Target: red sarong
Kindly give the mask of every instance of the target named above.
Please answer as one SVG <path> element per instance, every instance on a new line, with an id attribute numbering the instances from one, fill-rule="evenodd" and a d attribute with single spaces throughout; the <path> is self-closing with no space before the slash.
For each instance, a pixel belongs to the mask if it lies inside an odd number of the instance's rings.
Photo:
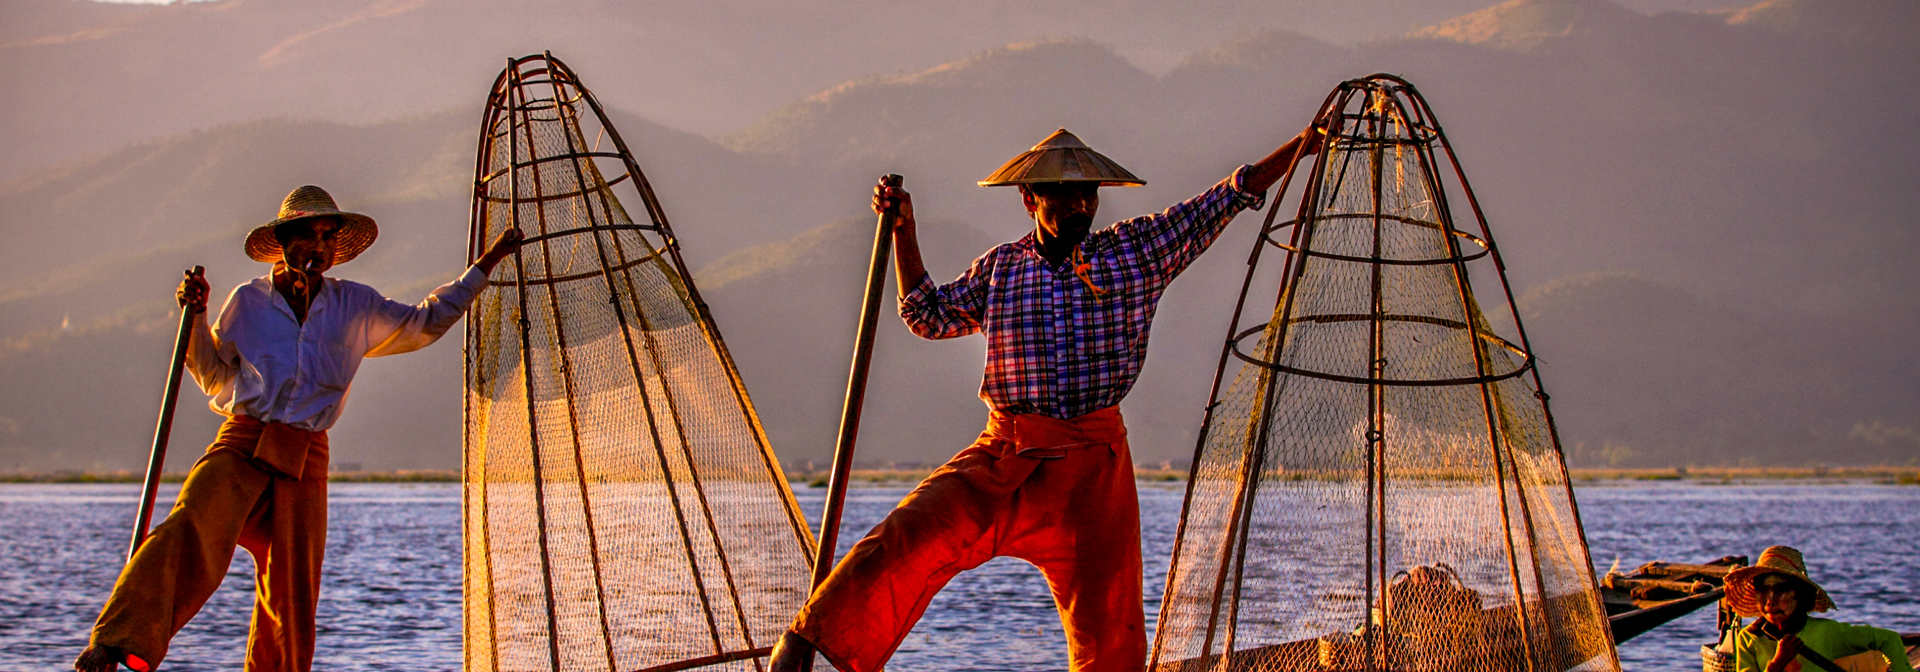
<path id="1" fill-rule="evenodd" d="M 1017 557 L 1037 566 L 1048 581 L 1067 636 L 1070 668 L 1076 672 L 1136 672 L 1144 669 L 1146 646 L 1143 623 L 1142 574 L 1137 494 L 1123 420 L 1116 406 L 1068 420 L 994 412 L 982 437 L 931 474 L 840 561 L 797 616 L 792 630 L 809 641 L 838 668 L 849 672 L 877 672 L 922 615 L 930 600 L 953 576 L 999 556 Z"/>
<path id="2" fill-rule="evenodd" d="M 253 554 L 256 573 L 255 602 L 245 663 L 248 672 L 307 672 L 311 667 L 326 529 L 328 442 L 325 432 L 308 432 L 236 415 L 223 424 L 213 444 L 191 470 L 167 519 L 155 527 L 123 570 L 92 632 L 92 643 L 118 647 L 129 653 L 129 667 L 151 670 L 165 659 L 170 640 L 200 609 L 225 578 L 237 544 Z"/>

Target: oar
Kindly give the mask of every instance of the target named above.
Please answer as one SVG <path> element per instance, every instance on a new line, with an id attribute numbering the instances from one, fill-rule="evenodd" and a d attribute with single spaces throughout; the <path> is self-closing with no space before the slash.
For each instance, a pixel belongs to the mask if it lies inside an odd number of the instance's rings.
<path id="1" fill-rule="evenodd" d="M 831 570 L 860 420 L 874 339 L 874 335 L 891 249 L 893 224 L 897 214 L 897 203 L 893 203 L 879 216 L 877 230 L 851 367 L 825 507 L 821 522 L 821 532 L 812 568 L 812 586 L 818 587 Z M 902 186 L 903 177 L 890 174 L 882 178 L 882 184 L 891 187 Z"/>
<path id="2" fill-rule="evenodd" d="M 192 334 L 193 321 L 198 313 L 192 306 L 183 306 L 181 318 L 165 390 L 154 436 L 140 504 L 128 553 L 129 562 L 144 540 L 149 529 L 163 467 L 187 351 Z M 197 279 L 204 275 L 204 268 L 196 265 L 188 274 Z"/>

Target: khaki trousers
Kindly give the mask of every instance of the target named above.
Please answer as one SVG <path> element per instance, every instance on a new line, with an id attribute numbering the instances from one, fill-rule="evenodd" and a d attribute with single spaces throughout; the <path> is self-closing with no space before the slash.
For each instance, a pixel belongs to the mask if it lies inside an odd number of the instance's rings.
<path id="1" fill-rule="evenodd" d="M 224 423 L 207 453 L 194 465 L 169 516 L 150 533 L 122 572 L 94 628 L 92 643 L 117 647 L 129 653 L 127 664 L 137 670 L 152 670 L 165 659 L 170 640 L 196 614 L 225 578 L 237 544 L 252 553 L 256 569 L 255 603 L 244 667 L 250 672 L 308 672 L 311 668 L 327 519 L 327 478 L 328 444 L 325 433 L 276 428 L 278 445 L 261 446 L 268 425 L 248 416 L 235 416 Z M 289 478 L 256 459 L 256 452 L 304 450 L 303 478 Z M 287 443 L 304 439 L 305 448 Z"/>
<path id="2" fill-rule="evenodd" d="M 1003 555 L 1035 564 L 1047 579 L 1067 636 L 1070 668 L 1076 672 L 1137 672 L 1144 669 L 1145 653 L 1138 502 L 1124 424 L 1116 406 L 1069 420 L 994 412 L 982 437 L 931 474 L 840 561 L 797 616 L 792 628 L 842 671 L 876 672 L 899 646 L 935 594 L 955 575 Z"/>

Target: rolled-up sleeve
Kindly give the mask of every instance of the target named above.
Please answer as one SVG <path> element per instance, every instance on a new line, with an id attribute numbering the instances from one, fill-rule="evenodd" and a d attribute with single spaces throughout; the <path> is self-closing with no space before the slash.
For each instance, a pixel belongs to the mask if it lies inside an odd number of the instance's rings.
<path id="1" fill-rule="evenodd" d="M 980 331 L 986 303 L 988 269 L 995 252 L 989 252 L 973 262 L 969 269 L 951 283 L 936 286 L 929 276 L 924 275 L 899 301 L 900 315 L 912 332 L 923 338 L 938 340 L 960 337 Z"/>
<path id="2" fill-rule="evenodd" d="M 409 305 L 381 297 L 368 318 L 367 328 L 368 342 L 372 344 L 365 356 L 374 357 L 404 353 L 422 348 L 434 342 L 451 328 L 467 310 L 477 295 L 488 286 L 488 278 L 476 267 L 469 267 L 458 279 L 434 289 L 420 304 Z"/>
<path id="3" fill-rule="evenodd" d="M 197 386 L 207 395 L 216 396 L 231 387 L 239 369 L 239 358 L 237 350 L 232 343 L 218 338 L 208 324 L 207 312 L 203 311 L 194 321 L 185 360 L 186 367 L 193 377 Z M 234 297 L 230 296 L 227 302 L 223 307 L 219 318 L 224 328 L 233 311 Z"/>
<path id="4" fill-rule="evenodd" d="M 1169 279 L 1183 270 L 1201 255 L 1219 236 L 1235 214 L 1245 209 L 1259 210 L 1264 204 L 1266 193 L 1247 191 L 1245 180 L 1251 166 L 1242 166 L 1225 179 L 1207 190 L 1160 213 L 1139 217 L 1116 224 L 1115 228 L 1123 244 L 1136 246 L 1161 277 Z"/>

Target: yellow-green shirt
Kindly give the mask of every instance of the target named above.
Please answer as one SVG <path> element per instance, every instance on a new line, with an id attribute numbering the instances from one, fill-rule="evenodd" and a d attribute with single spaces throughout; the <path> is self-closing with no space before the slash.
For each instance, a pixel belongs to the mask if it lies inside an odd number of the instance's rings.
<path id="1" fill-rule="evenodd" d="M 1854 625 L 1821 618 L 1808 618 L 1800 631 L 1795 633 L 1808 648 L 1832 660 L 1868 651 L 1879 651 L 1889 659 L 1889 672 L 1914 672 L 1899 635 L 1889 630 L 1862 625 Z M 1737 672 L 1763 672 L 1774 655 L 1777 644 L 1775 640 L 1750 634 L 1743 628 L 1735 633 L 1735 668 Z M 1801 655 L 1802 672 L 1819 672 L 1820 668 Z"/>

